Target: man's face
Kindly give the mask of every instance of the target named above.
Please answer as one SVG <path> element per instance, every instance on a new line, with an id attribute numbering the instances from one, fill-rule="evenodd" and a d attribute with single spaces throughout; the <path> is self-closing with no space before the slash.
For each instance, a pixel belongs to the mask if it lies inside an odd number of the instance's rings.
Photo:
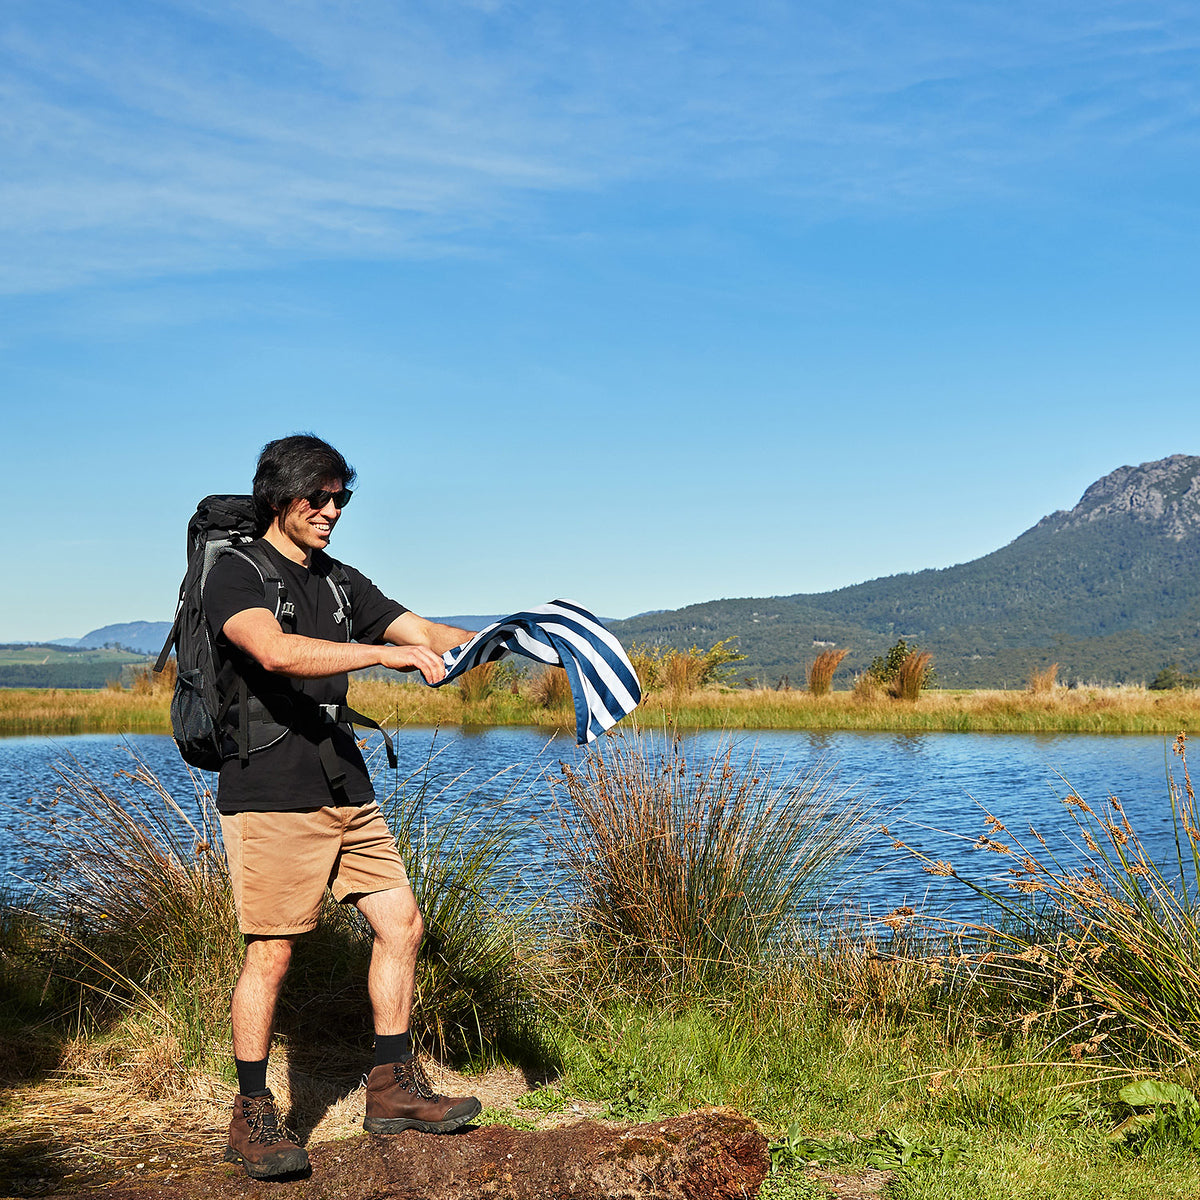
<path id="1" fill-rule="evenodd" d="M 316 549 L 324 549 L 328 546 L 334 526 L 339 518 L 341 511 L 331 497 L 320 509 L 314 508 L 306 497 L 293 500 L 279 518 L 279 526 L 284 535 L 296 545 L 310 552 Z M 322 490 L 335 494 L 342 491 L 341 479 L 332 479 L 322 482 Z"/>

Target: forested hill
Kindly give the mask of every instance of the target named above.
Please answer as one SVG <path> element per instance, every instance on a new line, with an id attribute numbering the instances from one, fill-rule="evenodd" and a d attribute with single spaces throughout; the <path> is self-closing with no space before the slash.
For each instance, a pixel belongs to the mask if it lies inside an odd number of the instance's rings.
<path id="1" fill-rule="evenodd" d="M 948 568 L 886 577 L 825 593 L 715 601 L 613 623 L 622 639 L 685 646 L 735 636 L 746 659 L 738 674 L 775 684 L 785 674 L 795 686 L 802 682 L 806 666 L 826 642 L 851 648 L 840 677 L 862 668 L 900 636 L 933 652 L 940 682 L 946 686 L 1020 686 L 1031 668 L 1058 661 L 1061 677 L 1073 681 L 1148 681 L 1168 662 L 1192 672 L 1200 668 L 1200 457 L 1176 455 L 1161 461 L 1118 469 L 1090 486 L 1074 509 L 1052 513 L 1004 548 L 973 561 Z"/>

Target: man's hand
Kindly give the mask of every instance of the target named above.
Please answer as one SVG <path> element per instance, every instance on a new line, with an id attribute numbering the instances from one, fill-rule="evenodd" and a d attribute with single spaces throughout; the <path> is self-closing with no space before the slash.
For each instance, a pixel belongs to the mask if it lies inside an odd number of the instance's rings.
<path id="1" fill-rule="evenodd" d="M 445 677 L 446 671 L 445 665 L 441 657 L 428 647 L 420 645 L 388 645 L 379 648 L 381 665 L 394 670 L 403 671 L 419 670 L 427 683 L 434 686 Z"/>

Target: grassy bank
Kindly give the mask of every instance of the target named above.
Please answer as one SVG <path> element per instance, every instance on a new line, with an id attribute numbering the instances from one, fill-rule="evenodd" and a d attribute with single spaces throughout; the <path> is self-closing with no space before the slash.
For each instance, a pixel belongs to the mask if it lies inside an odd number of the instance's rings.
<path id="1" fill-rule="evenodd" d="M 712 688 L 689 691 L 651 691 L 638 710 L 638 721 L 647 728 L 674 723 L 683 728 L 813 730 L 1092 733 L 1171 733 L 1200 729 L 1200 690 L 1153 692 L 1140 687 L 1055 689 L 1038 694 L 1025 691 L 926 691 L 915 701 L 896 700 L 882 694 L 864 697 L 848 691 L 815 696 L 803 691 Z M 460 686 L 432 689 L 409 683 L 353 680 L 349 703 L 376 719 L 402 725 L 520 725 L 573 731 L 574 719 L 569 701 L 545 696 L 532 681 L 477 690 L 466 698 Z M 170 733 L 169 691 L 161 687 L 136 687 L 124 690 L 0 689 L 0 734 L 122 733 L 127 732 Z"/>
<path id="2" fill-rule="evenodd" d="M 731 1104 L 759 1121 L 770 1138 L 777 1169 L 762 1194 L 772 1200 L 807 1200 L 828 1194 L 819 1173 L 888 1172 L 887 1196 L 983 1200 L 1196 1196 L 1200 1107 L 1186 1098 L 1200 1087 L 1200 952 L 1194 895 L 1146 860 L 1127 816 L 1110 801 L 1096 813 L 1077 795 L 1063 801 L 1091 860 L 1056 864 L 1032 830 L 1024 842 L 989 817 L 985 831 L 957 831 L 1013 866 L 1011 886 L 995 899 L 1010 912 L 998 928 L 927 927 L 912 909 L 897 909 L 874 924 L 817 921 L 819 891 L 862 838 L 883 836 L 859 802 L 819 775 L 786 776 L 759 762 L 737 767 L 723 754 L 689 758 L 676 744 L 618 737 L 557 778 L 561 812 L 544 830 L 569 883 L 521 908 L 501 874 L 510 827 L 472 812 L 421 804 L 417 774 L 395 799 L 394 818 L 427 920 L 416 1021 L 426 1046 L 467 1072 L 516 1064 L 526 1081 L 484 1115 L 523 1127 L 585 1111 L 621 1120 L 651 1119 L 707 1104 Z M 53 1183 L 148 1162 L 116 1139 L 159 1122 L 168 1138 L 208 1125 L 215 1146 L 231 1091 L 226 1005 L 239 958 L 225 875 L 204 797 L 170 797 L 143 768 L 116 784 L 59 769 L 81 818 L 45 828 L 43 854 L 58 868 L 31 904 L 0 906 L 0 1145 L 0 1178 Z M 281 1009 L 272 1080 L 308 1133 L 344 1104 L 362 1106 L 353 1084 L 371 1051 L 362 978 L 370 943 L 356 917 L 330 905 L 318 932 L 302 943 Z M 1184 760 L 1171 796 L 1184 878 L 1200 859 L 1196 804 Z M 1122 1084 L 1149 1075 L 1176 1086 L 1178 1100 L 1158 1108 L 1121 1098 Z M 933 874 L 956 874 L 951 863 L 927 863 Z"/>

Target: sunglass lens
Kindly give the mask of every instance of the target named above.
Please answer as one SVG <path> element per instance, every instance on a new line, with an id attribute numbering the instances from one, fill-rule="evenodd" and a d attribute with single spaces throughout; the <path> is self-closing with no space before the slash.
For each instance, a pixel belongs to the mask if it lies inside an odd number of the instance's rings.
<path id="1" fill-rule="evenodd" d="M 342 509 L 348 504 L 353 494 L 350 489 L 343 489 L 337 493 L 326 490 L 317 490 L 307 498 L 310 507 L 315 511 L 322 509 L 332 500 L 337 508 Z"/>

